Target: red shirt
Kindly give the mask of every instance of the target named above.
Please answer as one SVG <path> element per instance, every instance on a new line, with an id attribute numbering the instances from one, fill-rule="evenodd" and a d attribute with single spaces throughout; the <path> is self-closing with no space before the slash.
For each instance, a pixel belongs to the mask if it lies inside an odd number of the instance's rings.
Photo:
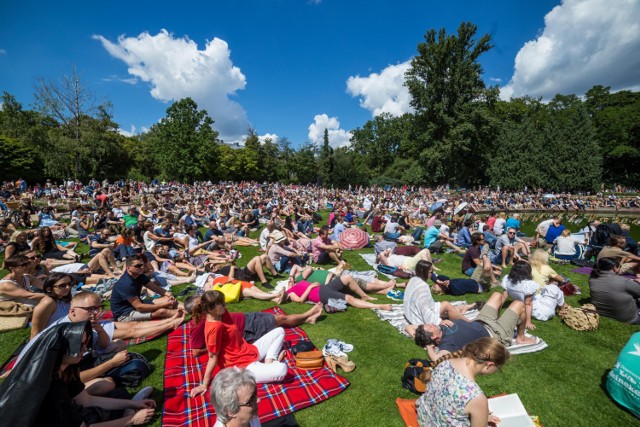
<path id="1" fill-rule="evenodd" d="M 206 322 L 206 318 L 203 318 L 197 325 L 193 319 L 190 333 L 191 348 L 199 350 L 206 348 L 205 331 Z M 244 333 L 245 319 L 244 313 L 239 313 L 227 312 L 230 316 L 233 322 L 236 326 L 238 330 L 242 333 Z M 226 314 L 223 317 L 223 321 L 224 321 Z"/>
<path id="2" fill-rule="evenodd" d="M 205 321 L 205 338 L 208 352 L 218 354 L 218 364 L 221 368 L 234 367 L 244 367 L 260 359 L 257 347 L 247 342 L 229 316 L 225 319 L 223 315 L 223 321 Z"/>

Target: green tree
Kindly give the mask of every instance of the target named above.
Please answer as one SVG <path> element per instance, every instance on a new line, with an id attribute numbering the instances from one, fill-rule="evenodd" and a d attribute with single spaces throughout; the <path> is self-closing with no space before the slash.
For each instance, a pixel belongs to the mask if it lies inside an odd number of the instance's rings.
<path id="1" fill-rule="evenodd" d="M 316 156 L 316 149 L 314 145 L 307 143 L 294 153 L 291 170 L 293 171 L 292 180 L 301 184 L 305 184 L 316 183 L 318 179 L 318 166 Z"/>
<path id="2" fill-rule="evenodd" d="M 214 122 L 205 110 L 199 110 L 197 104 L 190 98 L 185 98 L 175 102 L 167 109 L 166 116 L 157 124 L 152 127 L 157 136 L 154 140 L 154 149 L 160 172 L 160 176 L 164 179 L 184 181 L 208 179 L 215 174 L 217 164 L 218 134 L 212 127 Z"/>
<path id="3" fill-rule="evenodd" d="M 36 150 L 28 144 L 19 140 L 0 135 L 0 167 L 2 171 L 3 180 L 6 179 L 14 180 L 18 178 L 22 178 L 32 182 L 41 179 L 42 164 L 39 156 Z"/>
<path id="4" fill-rule="evenodd" d="M 492 119 L 491 113 L 497 101 L 498 88 L 487 89 L 481 77 L 483 73 L 478 57 L 492 48 L 488 33 L 476 40 L 477 27 L 469 22 L 460 24 L 456 35 L 448 35 L 444 28 L 438 31 L 430 30 L 425 34 L 425 42 L 418 44 L 418 55 L 412 59 L 411 66 L 406 75 L 406 84 L 412 96 L 411 104 L 416 111 L 416 125 L 419 130 L 420 161 L 430 179 L 439 182 L 451 181 L 468 185 L 481 182 L 486 160 L 479 155 L 490 147 L 496 124 Z M 471 155 L 476 161 L 468 162 Z"/>
<path id="5" fill-rule="evenodd" d="M 258 135 L 254 129 L 249 129 L 248 134 L 244 142 L 244 152 L 238 153 L 244 157 L 244 165 L 243 167 L 244 179 L 251 180 L 258 180 L 262 178 L 263 172 L 263 167 L 262 150 Z"/>
<path id="6" fill-rule="evenodd" d="M 326 186 L 330 185 L 333 181 L 334 160 L 333 159 L 333 148 L 329 145 L 328 129 L 325 128 L 324 133 L 322 146 L 320 150 L 318 162 L 319 172 L 319 177 L 322 184 Z"/>

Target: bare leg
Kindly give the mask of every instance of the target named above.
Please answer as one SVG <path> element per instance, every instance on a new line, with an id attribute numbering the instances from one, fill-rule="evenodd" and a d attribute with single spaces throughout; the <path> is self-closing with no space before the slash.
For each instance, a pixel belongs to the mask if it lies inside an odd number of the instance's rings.
<path id="1" fill-rule="evenodd" d="M 267 268 L 270 272 L 272 276 L 274 276 L 278 274 L 277 270 L 276 270 L 274 265 L 271 261 L 267 254 L 263 254 L 259 256 L 258 256 L 260 260 L 261 265 L 263 265 L 267 267 Z"/>
<path id="2" fill-rule="evenodd" d="M 257 274 L 258 278 L 260 279 L 261 283 L 266 283 L 267 281 L 266 277 L 265 277 L 260 256 L 255 256 L 257 257 L 252 258 L 247 265 L 248 270 L 253 274 Z"/>
<path id="3" fill-rule="evenodd" d="M 176 310 L 176 314 L 173 316 L 164 320 L 148 322 L 115 322 L 114 339 L 126 340 L 159 335 L 170 329 L 174 329 L 180 325 L 184 319 L 185 314 L 180 310 Z"/>
<path id="4" fill-rule="evenodd" d="M 368 301 L 375 301 L 375 298 L 368 296 L 360 287 L 357 283 L 352 277 L 351 275 L 342 275 L 340 278 L 341 282 L 362 299 Z"/>
<path id="5" fill-rule="evenodd" d="M 315 306 L 306 312 L 301 314 L 274 315 L 276 320 L 276 326 L 279 327 L 289 328 L 297 326 L 301 324 L 306 323 L 315 324 L 316 320 L 322 313 L 322 304 L 318 302 Z"/>
<path id="6" fill-rule="evenodd" d="M 109 377 L 102 378 L 96 378 L 92 380 L 85 383 L 85 389 L 87 393 L 93 396 L 102 396 L 115 389 L 116 385 L 113 379 Z"/>
<path id="7" fill-rule="evenodd" d="M 394 288 L 397 284 L 395 279 L 388 282 L 386 282 L 376 279 L 372 282 L 367 283 L 365 291 L 369 293 L 385 294 Z"/>
<path id="8" fill-rule="evenodd" d="M 460 309 L 446 301 L 442 301 L 440 304 L 440 316 L 442 319 L 445 314 L 450 320 L 460 320 L 471 321 L 464 316 L 465 312 L 473 308 L 476 308 L 474 304 L 464 306 Z"/>
<path id="9" fill-rule="evenodd" d="M 356 308 L 380 309 L 387 311 L 391 311 L 392 309 L 391 304 L 374 304 L 367 301 L 364 301 L 347 294 L 345 297 L 346 302 L 350 305 Z"/>
<path id="10" fill-rule="evenodd" d="M 245 298 L 251 298 L 259 300 L 276 302 L 278 304 L 282 303 L 284 296 L 284 289 L 277 293 L 268 293 L 263 291 L 255 286 L 248 288 L 244 288 L 242 291 L 242 296 Z"/>

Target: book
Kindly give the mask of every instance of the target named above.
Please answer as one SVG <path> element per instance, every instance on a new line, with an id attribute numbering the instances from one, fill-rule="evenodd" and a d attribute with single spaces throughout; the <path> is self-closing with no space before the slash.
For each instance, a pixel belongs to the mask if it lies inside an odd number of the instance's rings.
<path id="1" fill-rule="evenodd" d="M 490 398 L 488 400 L 489 412 L 501 419 L 498 427 L 535 427 L 535 425 L 528 414 L 517 394 L 511 394 L 502 396 Z"/>

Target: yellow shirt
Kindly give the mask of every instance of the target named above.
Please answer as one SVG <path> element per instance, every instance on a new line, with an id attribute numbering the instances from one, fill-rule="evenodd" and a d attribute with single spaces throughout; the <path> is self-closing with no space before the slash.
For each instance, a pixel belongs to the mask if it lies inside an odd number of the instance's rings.
<path id="1" fill-rule="evenodd" d="M 534 268 L 532 270 L 532 276 L 533 280 L 541 286 L 545 286 L 549 283 L 549 279 L 558 275 L 549 265 L 544 265 L 538 270 Z"/>

